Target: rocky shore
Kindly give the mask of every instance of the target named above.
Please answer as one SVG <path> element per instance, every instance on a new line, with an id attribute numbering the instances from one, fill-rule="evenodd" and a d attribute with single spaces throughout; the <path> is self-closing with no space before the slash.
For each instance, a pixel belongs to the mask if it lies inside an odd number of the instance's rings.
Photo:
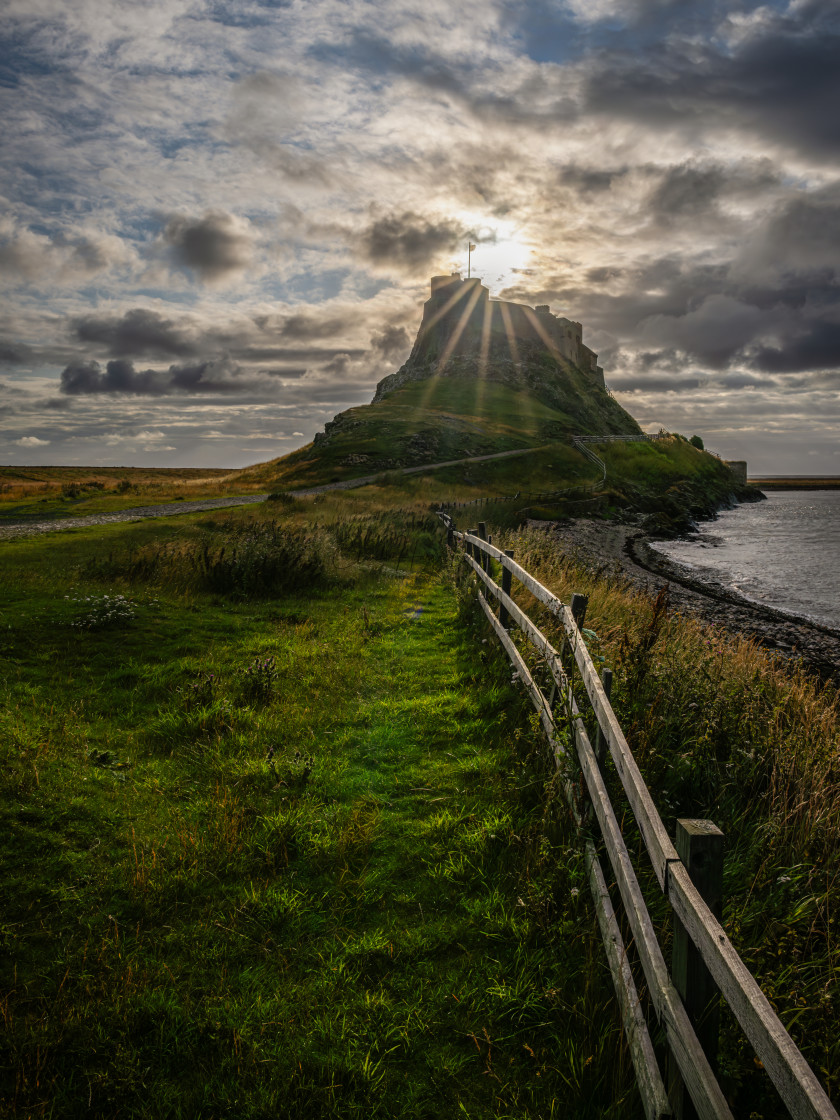
<path id="1" fill-rule="evenodd" d="M 673 562 L 653 548 L 649 537 L 641 529 L 605 521 L 579 519 L 567 522 L 528 522 L 532 527 L 540 527 L 555 536 L 566 552 L 589 566 L 609 572 L 619 571 L 631 585 L 649 595 L 655 595 L 667 584 L 672 609 L 698 616 L 707 622 L 749 635 L 759 644 L 787 660 L 804 662 L 824 680 L 832 679 L 840 685 L 840 631 L 746 600 L 713 580 L 699 580 L 693 570 Z"/>

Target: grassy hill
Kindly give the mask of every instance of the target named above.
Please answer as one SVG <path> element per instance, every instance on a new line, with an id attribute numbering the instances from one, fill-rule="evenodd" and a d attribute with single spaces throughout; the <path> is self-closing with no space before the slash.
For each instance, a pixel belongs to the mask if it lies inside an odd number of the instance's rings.
<path id="1" fill-rule="evenodd" d="M 581 372 L 570 366 L 563 374 L 563 408 L 547 402 L 531 389 L 494 381 L 450 376 L 408 382 L 379 402 L 347 410 L 328 425 L 325 434 L 296 452 L 240 472 L 237 483 L 262 479 L 266 485 L 304 486 L 332 482 L 402 467 L 560 443 L 569 446 L 571 434 L 636 433 L 639 426 L 608 393 L 594 386 Z"/>

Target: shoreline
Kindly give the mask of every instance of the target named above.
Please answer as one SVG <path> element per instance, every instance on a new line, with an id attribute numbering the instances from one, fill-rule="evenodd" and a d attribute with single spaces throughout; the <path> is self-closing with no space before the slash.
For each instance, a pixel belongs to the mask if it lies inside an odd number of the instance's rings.
<path id="1" fill-rule="evenodd" d="M 654 597 L 667 585 L 671 609 L 698 617 L 704 621 L 750 637 L 766 650 L 785 660 L 802 661 L 824 681 L 833 680 L 840 685 L 840 630 L 749 600 L 710 579 L 697 579 L 689 569 L 672 561 L 654 549 L 649 535 L 635 527 L 604 521 L 578 519 L 572 522 L 528 522 L 530 527 L 541 527 L 555 536 L 572 557 L 579 559 L 587 566 L 609 571 L 617 569 L 634 588 Z"/>

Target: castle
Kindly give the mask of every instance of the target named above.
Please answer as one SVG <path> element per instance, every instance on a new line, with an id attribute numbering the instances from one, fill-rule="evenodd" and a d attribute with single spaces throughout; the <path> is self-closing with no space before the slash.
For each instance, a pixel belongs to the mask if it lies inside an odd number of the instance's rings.
<path id="1" fill-rule="evenodd" d="M 446 376 L 457 371 L 463 373 L 463 359 L 477 364 L 477 376 L 487 376 L 486 367 L 515 367 L 533 362 L 540 354 L 559 364 L 570 363 L 585 374 L 599 388 L 604 389 L 604 372 L 597 362 L 597 354 L 583 344 L 581 324 L 551 313 L 547 305 L 534 307 L 490 298 L 490 293 L 479 278 L 463 279 L 459 272 L 432 277 L 430 298 L 424 303 L 423 318 L 411 354 L 401 370 L 380 382 L 374 401 L 379 400 L 408 380 L 435 375 Z"/>
<path id="2" fill-rule="evenodd" d="M 460 273 L 431 277 L 431 295 L 424 307 L 423 321 L 415 348 L 427 349 L 429 335 L 442 327 L 447 336 L 460 329 L 462 335 L 489 335 L 489 348 L 494 351 L 499 344 L 506 348 L 521 342 L 541 345 L 556 357 L 563 357 L 594 378 L 602 388 L 604 384 L 603 370 L 597 364 L 597 355 L 582 343 L 582 325 L 563 317 L 553 315 L 546 304 L 532 308 L 525 305 L 490 298 L 489 291 L 478 278 L 462 279 Z M 459 352 L 457 342 L 452 352 Z"/>

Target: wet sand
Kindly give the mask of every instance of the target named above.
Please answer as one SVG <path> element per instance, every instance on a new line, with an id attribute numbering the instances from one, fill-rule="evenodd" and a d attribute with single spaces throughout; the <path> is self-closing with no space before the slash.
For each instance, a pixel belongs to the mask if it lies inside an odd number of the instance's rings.
<path id="1" fill-rule="evenodd" d="M 673 562 L 655 550 L 646 534 L 637 528 L 602 521 L 580 519 L 564 523 L 528 522 L 532 527 L 541 527 L 555 536 L 566 552 L 591 568 L 620 573 L 633 587 L 653 596 L 667 585 L 672 609 L 697 616 L 708 622 L 752 637 L 762 646 L 786 659 L 803 661 L 823 678 L 840 682 L 840 631 L 747 600 L 711 579 L 699 579 L 693 569 Z"/>

